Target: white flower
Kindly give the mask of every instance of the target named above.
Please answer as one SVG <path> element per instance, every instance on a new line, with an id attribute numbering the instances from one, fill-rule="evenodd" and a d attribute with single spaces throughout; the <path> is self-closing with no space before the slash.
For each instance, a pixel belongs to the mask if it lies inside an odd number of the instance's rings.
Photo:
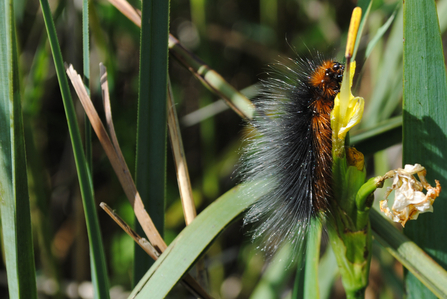
<path id="1" fill-rule="evenodd" d="M 380 202 L 380 210 L 389 218 L 393 221 L 401 223 L 403 227 L 407 221 L 417 219 L 420 213 L 433 212 L 433 204 L 435 200 L 439 195 L 441 188 L 439 181 L 435 180 L 436 184 L 436 187 L 432 187 L 425 179 L 426 169 L 419 164 L 405 166 L 404 170 L 400 168 L 389 172 L 381 179 L 385 179 L 394 177 L 392 187 L 387 188 L 386 199 Z M 388 195 L 395 189 L 395 197 L 393 207 L 392 205 L 391 211 L 388 206 Z M 420 180 L 420 182 L 413 176 L 417 174 Z M 428 191 L 425 195 L 422 191 L 424 188 Z"/>

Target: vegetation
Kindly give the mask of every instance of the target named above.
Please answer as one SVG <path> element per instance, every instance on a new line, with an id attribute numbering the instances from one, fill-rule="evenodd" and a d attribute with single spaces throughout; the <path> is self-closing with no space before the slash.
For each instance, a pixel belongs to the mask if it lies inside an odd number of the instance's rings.
<path id="1" fill-rule="evenodd" d="M 243 127 L 243 118 L 250 118 L 254 107 L 247 99 L 257 97 L 257 83 L 265 77 L 266 66 L 280 57 L 304 57 L 317 50 L 326 56 L 343 60 L 348 27 L 354 4 L 350 1 L 271 0 L 251 1 L 203 1 L 197 0 L 147 1 L 52 1 L 0 0 L 0 143 L 1 147 L 0 174 L 3 268 L 7 275 L 0 288 L 0 296 L 14 298 L 119 298 L 135 295 L 139 298 L 189 298 L 193 292 L 205 298 L 344 298 L 335 258 L 326 238 L 312 237 L 307 245 L 308 252 L 313 252 L 302 267 L 289 266 L 290 247 L 284 247 L 268 262 L 247 235 L 251 227 L 242 227 L 242 212 L 265 191 L 258 188 L 251 198 L 241 197 L 235 170 L 242 137 L 251 132 Z M 366 155 L 366 177 L 375 177 L 409 163 L 419 163 L 426 167 L 429 184 L 437 178 L 442 186 L 447 186 L 447 171 L 444 157 L 447 150 L 446 71 L 441 37 L 447 28 L 447 1 L 408 1 L 360 0 L 358 4 L 363 10 L 356 55 L 357 67 L 352 93 L 365 98 L 365 111 L 362 122 L 350 132 L 350 143 Z M 371 268 L 366 297 L 387 298 L 426 298 L 447 297 L 447 243 L 443 211 L 447 210 L 446 193 L 442 193 L 434 205 L 434 212 L 407 223 L 402 233 L 375 210 L 370 213 L 373 238 Z M 142 243 L 143 251 L 99 206 L 102 201 L 131 227 L 136 227 L 135 214 L 143 227 L 135 232 L 151 241 Z M 89 96 L 100 116 L 88 121 L 83 109 L 93 116 Z M 383 188 L 376 191 L 375 209 L 385 193 Z M 177 172 L 181 163 L 186 156 L 188 172 Z M 129 4 L 125 15 L 115 7 Z M 69 78 L 65 72 L 69 65 L 74 65 Z M 82 76 L 77 79 L 74 69 Z"/>

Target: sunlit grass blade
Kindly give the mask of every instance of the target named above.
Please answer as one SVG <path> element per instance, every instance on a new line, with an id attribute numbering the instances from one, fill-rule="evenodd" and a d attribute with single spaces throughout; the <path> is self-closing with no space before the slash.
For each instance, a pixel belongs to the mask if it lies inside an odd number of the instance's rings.
<path id="1" fill-rule="evenodd" d="M 137 131 L 136 170 L 135 180 L 142 199 L 159 233 L 163 236 L 164 232 L 166 173 L 167 117 L 166 105 L 167 91 L 168 47 L 169 0 L 149 0 L 142 2 L 142 24 L 140 34 L 139 95 L 138 100 Z M 134 266 L 134 283 L 138 281 L 150 266 L 152 262 L 140 248 L 135 247 Z M 140 234 L 144 233 L 137 223 L 136 231 Z"/>
<path id="2" fill-rule="evenodd" d="M 311 222 L 308 233 L 305 240 L 306 244 L 305 249 L 302 254 L 306 255 L 298 260 L 297 268 L 292 297 L 293 299 L 304 298 L 313 298 L 317 299 L 320 298 L 320 292 L 318 276 L 319 271 L 320 251 L 322 228 L 322 224 L 320 220 L 315 219 L 311 219 Z"/>
<path id="3" fill-rule="evenodd" d="M 201 212 L 193 222 L 182 231 L 139 282 L 132 292 L 129 298 L 164 298 L 172 288 L 208 247 L 216 237 L 250 205 L 266 191 L 258 188 L 250 194 L 253 196 L 242 196 L 244 186 L 241 185 L 230 190 Z"/>
<path id="4" fill-rule="evenodd" d="M 447 186 L 447 164 L 444 157 L 447 150 L 447 80 L 443 48 L 435 1 L 424 1 L 410 0 L 404 2 L 404 40 L 403 121 L 403 164 L 418 163 L 426 168 L 428 181 L 439 180 L 441 186 Z M 409 221 L 404 230 L 405 234 L 434 258 L 442 266 L 447 267 L 447 239 L 443 237 L 447 234 L 447 230 L 444 213 L 447 209 L 447 194 L 444 190 L 435 204 L 433 214 L 420 216 L 417 221 Z M 407 298 L 435 298 L 433 294 L 423 286 L 416 276 L 407 272 L 405 278 Z"/>
<path id="5" fill-rule="evenodd" d="M 93 187 L 91 183 L 91 174 L 88 168 L 86 159 L 84 155 L 82 143 L 79 130 L 73 103 L 71 97 L 62 57 L 50 8 L 47 0 L 41 0 L 40 2 L 43 15 L 52 52 L 60 89 L 62 96 L 65 111 L 76 165 L 81 194 L 83 201 L 84 212 L 86 216 L 86 220 L 89 243 L 92 279 L 94 290 L 95 298 L 109 298 L 109 285 L 107 275 L 107 271 L 103 247 L 102 240 L 99 228 L 99 224 L 96 212 L 96 207 L 93 195 Z"/>
<path id="6" fill-rule="evenodd" d="M 372 38 L 367 47 L 365 55 L 365 58 L 368 58 L 371 52 L 374 48 L 378 41 L 383 38 L 384 34 L 386 33 L 393 22 L 399 9 L 400 9 L 401 3 L 397 3 L 395 11 L 393 13 L 388 19 L 379 29 L 373 38 Z"/>
<path id="7" fill-rule="evenodd" d="M 416 279 L 418 286 L 415 292 L 420 294 L 420 290 L 425 289 L 428 293 L 420 298 L 429 298 L 435 295 L 440 298 L 447 298 L 447 272 L 419 247 L 413 242 L 400 232 L 389 222 L 383 217 L 376 210 L 372 209 L 370 213 L 371 224 L 373 229 L 373 235 L 375 239 L 409 271 L 412 273 L 413 279 Z M 410 289 L 416 289 L 415 285 L 410 285 Z M 428 289 L 420 286 L 425 285 Z"/>
<path id="8" fill-rule="evenodd" d="M 171 84 L 169 82 L 168 87 L 168 125 L 171 144 L 172 149 L 176 166 L 177 179 L 186 225 L 188 225 L 193 221 L 197 214 L 193 198 L 192 189 L 187 165 L 186 156 L 184 150 L 175 104 L 172 92 Z"/>
<path id="9" fill-rule="evenodd" d="M 398 96 L 400 93 L 400 85 L 402 81 L 401 77 L 402 49 L 402 22 L 403 16 L 402 9 L 400 9 L 394 21 L 382 59 L 381 63 L 378 69 L 378 74 L 380 74 L 376 81 L 374 90 L 371 97 L 361 123 L 362 128 L 374 126 L 379 122 L 388 118 L 394 111 L 400 100 L 395 91 L 397 86 Z"/>
<path id="10" fill-rule="evenodd" d="M 373 1 L 371 0 L 359 0 L 357 4 L 357 6 L 361 8 L 362 12 L 363 12 L 362 15 L 357 35 L 358 37 L 356 40 L 355 47 L 352 59 L 354 62 L 356 55 L 360 42 L 364 27 L 369 15 Z"/>
<path id="11" fill-rule="evenodd" d="M 13 1 L 3 0 L 0 3 L 0 36 L 1 40 L 0 47 L 0 76 L 2 80 L 0 87 L 0 176 L 2 233 L 4 250 L 4 260 L 6 264 L 9 298 L 37 298 L 34 259 L 34 247 L 33 242 L 28 189 L 24 134 L 21 105 L 21 94 L 19 84 L 19 67 L 18 63 L 16 33 L 13 6 Z"/>

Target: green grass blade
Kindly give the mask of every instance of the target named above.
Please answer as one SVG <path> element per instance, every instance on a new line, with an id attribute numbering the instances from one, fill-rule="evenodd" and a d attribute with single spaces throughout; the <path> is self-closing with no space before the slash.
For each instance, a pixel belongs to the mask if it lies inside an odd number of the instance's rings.
<path id="1" fill-rule="evenodd" d="M 403 110 L 403 164 L 409 164 L 419 163 L 426 168 L 428 181 L 433 183 L 434 179 L 438 179 L 442 186 L 447 186 L 447 165 L 445 157 L 447 150 L 447 80 L 444 57 L 435 1 L 406 0 L 404 4 L 404 74 L 403 87 L 404 91 Z M 443 192 L 434 204 L 434 213 L 422 215 L 415 221 L 410 221 L 406 226 L 404 231 L 406 235 L 426 251 L 442 266 L 447 267 L 447 239 L 443 237 L 447 234 L 447 228 L 445 224 L 445 216 L 443 212 L 447 210 L 447 193 Z M 408 298 L 436 298 L 413 274 L 407 272 L 405 276 L 406 294 Z M 439 275 L 433 273 L 433 277 Z"/>
<path id="2" fill-rule="evenodd" d="M 320 257 L 320 249 L 322 229 L 322 224 L 320 220 L 315 219 L 311 219 L 311 226 L 307 238 L 306 259 L 306 263 L 304 275 L 305 275 L 304 279 L 305 283 L 304 290 L 304 298 L 313 298 L 317 299 L 320 298 L 318 279 L 318 273 Z"/>
<path id="3" fill-rule="evenodd" d="M 255 299 L 271 299 L 278 298 L 278 294 L 282 292 L 284 286 L 288 281 L 291 275 L 294 271 L 294 267 L 290 267 L 290 257 L 293 256 L 292 247 L 287 245 L 281 248 L 275 255 L 271 262 L 270 262 L 261 279 L 252 293 L 250 298 Z"/>
<path id="4" fill-rule="evenodd" d="M 63 63 L 62 56 L 58 42 L 56 32 L 49 5 L 47 0 L 40 0 L 43 15 L 51 48 L 64 106 L 76 165 L 83 204 L 89 240 L 92 280 L 94 286 L 95 298 L 109 298 L 109 285 L 107 275 L 107 271 L 103 247 L 96 210 L 96 206 L 93 195 L 93 187 L 91 183 L 91 176 L 84 153 L 81 139 L 74 108 Z"/>
<path id="5" fill-rule="evenodd" d="M 18 62 L 15 25 L 13 7 L 13 1 L 3 0 L 0 3 L 0 37 L 2 41 L 0 45 L 0 76 L 2 80 L 0 87 L 0 142 L 1 146 L 0 157 L 0 177 L 1 215 L 3 239 L 7 272 L 9 298 L 37 298 L 32 231 L 28 188 L 23 125 L 18 72 Z"/>
<path id="6" fill-rule="evenodd" d="M 335 281 L 339 276 L 338 266 L 335 255 L 331 247 L 329 245 L 326 249 L 326 251 L 322 257 L 320 262 L 318 274 L 318 279 L 320 295 L 320 299 L 326 299 L 330 298 L 331 292 L 332 287 Z"/>
<path id="7" fill-rule="evenodd" d="M 376 210 L 371 209 L 370 214 L 371 225 L 373 229 L 373 235 L 375 239 L 409 271 L 412 273 L 413 279 L 417 280 L 416 287 L 411 281 L 411 285 L 407 285 L 407 298 L 430 298 L 436 296 L 440 298 L 447 298 L 447 272 L 440 266 L 433 262 L 432 258 L 413 242 L 400 232 Z M 408 286 L 413 291 L 420 295 L 424 288 L 427 292 L 423 295 L 419 297 L 414 297 L 409 291 Z M 426 289 L 423 285 L 427 287 Z M 407 281 L 408 283 L 408 274 Z"/>
<path id="8" fill-rule="evenodd" d="M 250 205 L 266 191 L 259 188 L 251 192 L 250 196 L 242 196 L 243 192 L 241 185 L 230 190 L 199 214 L 195 220 L 182 231 L 139 282 L 128 298 L 165 298 L 172 288 L 208 247 L 216 237 Z"/>
<path id="9" fill-rule="evenodd" d="M 350 138 L 350 145 L 354 147 L 365 155 L 370 155 L 385 149 L 402 141 L 402 116 L 398 116 L 380 123 L 372 128 L 357 131 Z"/>
<path id="10" fill-rule="evenodd" d="M 90 95 L 90 70 L 89 35 L 89 0 L 83 0 L 82 11 L 82 36 L 83 44 L 83 76 L 84 84 L 89 95 Z M 84 129 L 85 145 L 85 154 L 88 165 L 89 163 L 90 170 L 92 173 L 92 147 L 91 143 L 92 135 L 90 122 L 85 115 L 85 125 Z"/>
<path id="11" fill-rule="evenodd" d="M 400 95 L 401 72 L 399 71 L 402 61 L 402 20 L 403 16 L 402 9 L 400 9 L 395 20 L 394 21 L 383 57 L 378 73 L 380 74 L 376 82 L 374 90 L 369 102 L 368 108 L 365 112 L 361 124 L 362 127 L 371 127 L 391 116 L 399 102 L 399 97 L 392 97 L 393 93 L 396 89 L 396 85 Z"/>
<path id="12" fill-rule="evenodd" d="M 136 184 L 144 204 L 156 227 L 162 236 L 164 231 L 166 159 L 166 139 L 167 117 L 166 107 L 167 83 L 169 5 L 169 1 L 163 0 L 148 0 L 142 2 L 142 26 L 140 36 L 140 74 L 138 108 L 137 146 L 136 165 Z M 136 245 L 134 261 L 134 282 L 138 281 L 151 265 L 153 261 Z M 137 233 L 143 235 L 144 233 L 139 225 L 137 225 Z"/>
<path id="13" fill-rule="evenodd" d="M 373 1 L 371 0 L 359 0 L 357 4 L 357 6 L 361 8 L 362 10 L 362 16 L 357 35 L 354 52 L 353 55 L 352 60 L 356 60 L 355 59 L 361 39 L 364 27 L 369 15 Z"/>
<path id="14" fill-rule="evenodd" d="M 370 54 L 374 47 L 380 39 L 382 39 L 385 33 L 386 33 L 393 22 L 400 7 L 400 2 L 399 2 L 396 7 L 395 11 L 393 13 L 385 23 L 379 29 L 373 38 L 372 38 L 367 47 L 365 55 L 365 58 L 368 58 Z"/>

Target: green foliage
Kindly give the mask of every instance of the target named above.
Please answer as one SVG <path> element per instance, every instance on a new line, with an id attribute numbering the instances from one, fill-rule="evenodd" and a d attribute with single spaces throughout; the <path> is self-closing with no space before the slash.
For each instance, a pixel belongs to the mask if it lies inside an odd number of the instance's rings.
<path id="1" fill-rule="evenodd" d="M 254 84 L 265 78 L 266 65 L 278 59 L 278 55 L 288 57 L 307 56 L 316 49 L 326 56 L 342 57 L 348 23 L 354 5 L 346 0 L 342 5 L 325 1 L 179 1 L 149 1 L 128 1 L 135 7 L 142 8 L 143 26 L 142 31 L 106 1 L 84 1 L 82 9 L 69 1 L 55 1 L 52 19 L 47 0 L 41 0 L 42 10 L 32 1 L 2 1 L 0 13 L 2 42 L 0 46 L 1 138 L 2 237 L 10 298 L 36 298 L 41 281 L 83 281 L 92 279 L 97 298 L 108 298 L 108 280 L 131 292 L 133 282 L 143 278 L 134 290 L 139 296 L 187 298 L 188 291 L 177 283 L 185 273 L 195 274 L 194 264 L 203 256 L 209 273 L 209 292 L 213 297 L 246 298 L 312 297 L 329 298 L 343 295 L 336 286 L 339 275 L 332 250 L 319 253 L 319 235 L 307 243 L 308 263 L 298 271 L 294 266 L 286 266 L 290 250 L 286 246 L 263 267 L 265 259 L 246 234 L 250 227 L 241 227 L 240 218 L 244 210 L 257 196 L 241 197 L 233 175 L 241 137 L 252 132 L 242 131 L 240 116 L 219 104 L 206 104 L 226 96 L 247 115 L 252 115 L 253 109 L 236 89 L 249 88 L 251 99 L 258 95 Z M 446 150 L 446 81 L 441 35 L 447 28 L 447 0 L 438 1 L 439 26 L 434 1 L 372 1 L 359 1 L 365 12 L 362 22 L 363 38 L 357 42 L 357 75 L 354 81 L 355 94 L 366 98 L 365 114 L 360 128 L 351 134 L 349 142 L 368 156 L 366 178 L 403 165 L 387 148 L 403 141 L 404 163 L 420 163 L 427 168 L 429 183 L 438 178 L 443 186 L 447 184 L 443 157 Z M 78 99 L 71 99 L 63 67 L 63 61 L 71 63 L 84 75 L 94 101 L 100 97 L 98 64 L 101 60 L 108 68 L 110 91 L 117 135 L 142 197 L 152 197 L 146 207 L 170 246 L 150 270 L 144 257 L 132 253 L 128 236 L 103 213 L 96 214 L 99 201 L 105 201 L 133 226 L 133 213 L 95 136 L 91 140 L 91 158 L 83 149 L 90 139 L 86 130 L 84 147 L 78 125 L 86 124 L 78 112 Z M 430 261 L 431 257 L 445 267 L 447 247 L 443 222 L 445 194 L 434 203 L 434 213 L 421 215 L 418 220 L 408 222 L 403 235 L 375 211 L 371 211 L 372 236 L 397 260 L 384 257 L 377 244 L 372 247 L 372 262 L 369 291 L 379 298 L 400 297 L 404 282 L 409 298 L 446 297 L 446 271 Z M 168 28 L 181 44 L 204 60 L 207 67 L 196 57 L 178 55 L 180 44 L 170 49 L 169 73 L 181 123 L 194 197 L 199 215 L 189 227 L 184 227 L 173 162 L 166 145 L 166 84 L 168 65 Z M 375 185 L 363 193 L 341 194 L 347 203 L 361 203 Z M 367 219 L 353 213 L 357 226 L 366 225 Z M 47 297 L 68 292 L 62 286 Z M 411 272 L 402 277 L 398 262 Z M 359 185 L 364 173 L 357 181 L 347 180 L 350 184 Z M 360 261 L 359 251 L 350 255 Z M 83 215 L 79 190 L 87 219 Z M 88 233 L 90 250 L 85 246 Z M 49 32 L 43 27 L 42 14 Z M 321 247 L 327 247 L 324 236 Z M 7 292 L 0 287 L 0 296 Z M 93 168 L 86 166 L 91 159 Z M 402 81 L 404 100 L 402 108 Z"/>
<path id="2" fill-rule="evenodd" d="M 166 141 L 167 121 L 166 110 L 168 54 L 169 1 L 161 0 L 142 1 L 142 25 L 140 39 L 139 92 L 138 103 L 137 143 L 136 158 L 136 184 L 146 208 L 162 237 L 164 233 L 165 210 L 166 206 L 165 200 L 166 176 Z M 135 245 L 134 278 L 135 283 L 140 279 L 152 262 L 150 258 L 139 247 Z M 143 236 L 143 230 L 137 224 L 137 232 Z"/>
<path id="3" fill-rule="evenodd" d="M 19 84 L 18 61 L 18 54 L 16 36 L 16 29 L 14 17 L 13 2 L 5 0 L 0 2 L 0 37 L 2 41 L 0 45 L 0 76 L 2 80 L 0 87 L 0 180 L 1 215 L 2 236 L 4 255 L 7 272 L 9 294 L 11 298 L 37 298 L 35 274 L 34 253 L 30 214 L 30 206 L 28 190 L 27 172 L 21 102 L 21 93 Z"/>
<path id="4" fill-rule="evenodd" d="M 447 183 L 447 170 L 444 156 L 447 151 L 447 82 L 444 55 L 435 1 L 404 1 L 404 48 L 403 63 L 404 67 L 403 100 L 403 164 L 421 163 L 427 170 L 427 177 L 430 182 L 437 178 L 444 187 Z M 445 228 L 445 217 L 440 213 L 436 213 L 430 217 L 422 217 L 416 222 L 410 222 L 405 228 L 404 233 L 424 249 L 441 265 L 445 267 L 447 263 L 447 240 L 439 237 Z M 407 298 L 436 298 L 413 274 L 406 273 L 405 278 Z M 438 211 L 444 211 L 447 207 L 445 191 L 436 202 Z"/>
<path id="5" fill-rule="evenodd" d="M 57 75 L 64 105 L 75 161 L 78 174 L 78 179 L 82 196 L 90 247 L 91 269 L 94 294 L 96 298 L 109 298 L 109 288 L 105 258 L 102 241 L 93 193 L 93 188 L 91 175 L 83 150 L 82 143 L 74 108 L 73 102 L 71 98 L 68 82 L 65 72 L 62 56 L 57 36 L 48 1 L 42 0 L 41 5 L 50 45 L 52 52 Z"/>

